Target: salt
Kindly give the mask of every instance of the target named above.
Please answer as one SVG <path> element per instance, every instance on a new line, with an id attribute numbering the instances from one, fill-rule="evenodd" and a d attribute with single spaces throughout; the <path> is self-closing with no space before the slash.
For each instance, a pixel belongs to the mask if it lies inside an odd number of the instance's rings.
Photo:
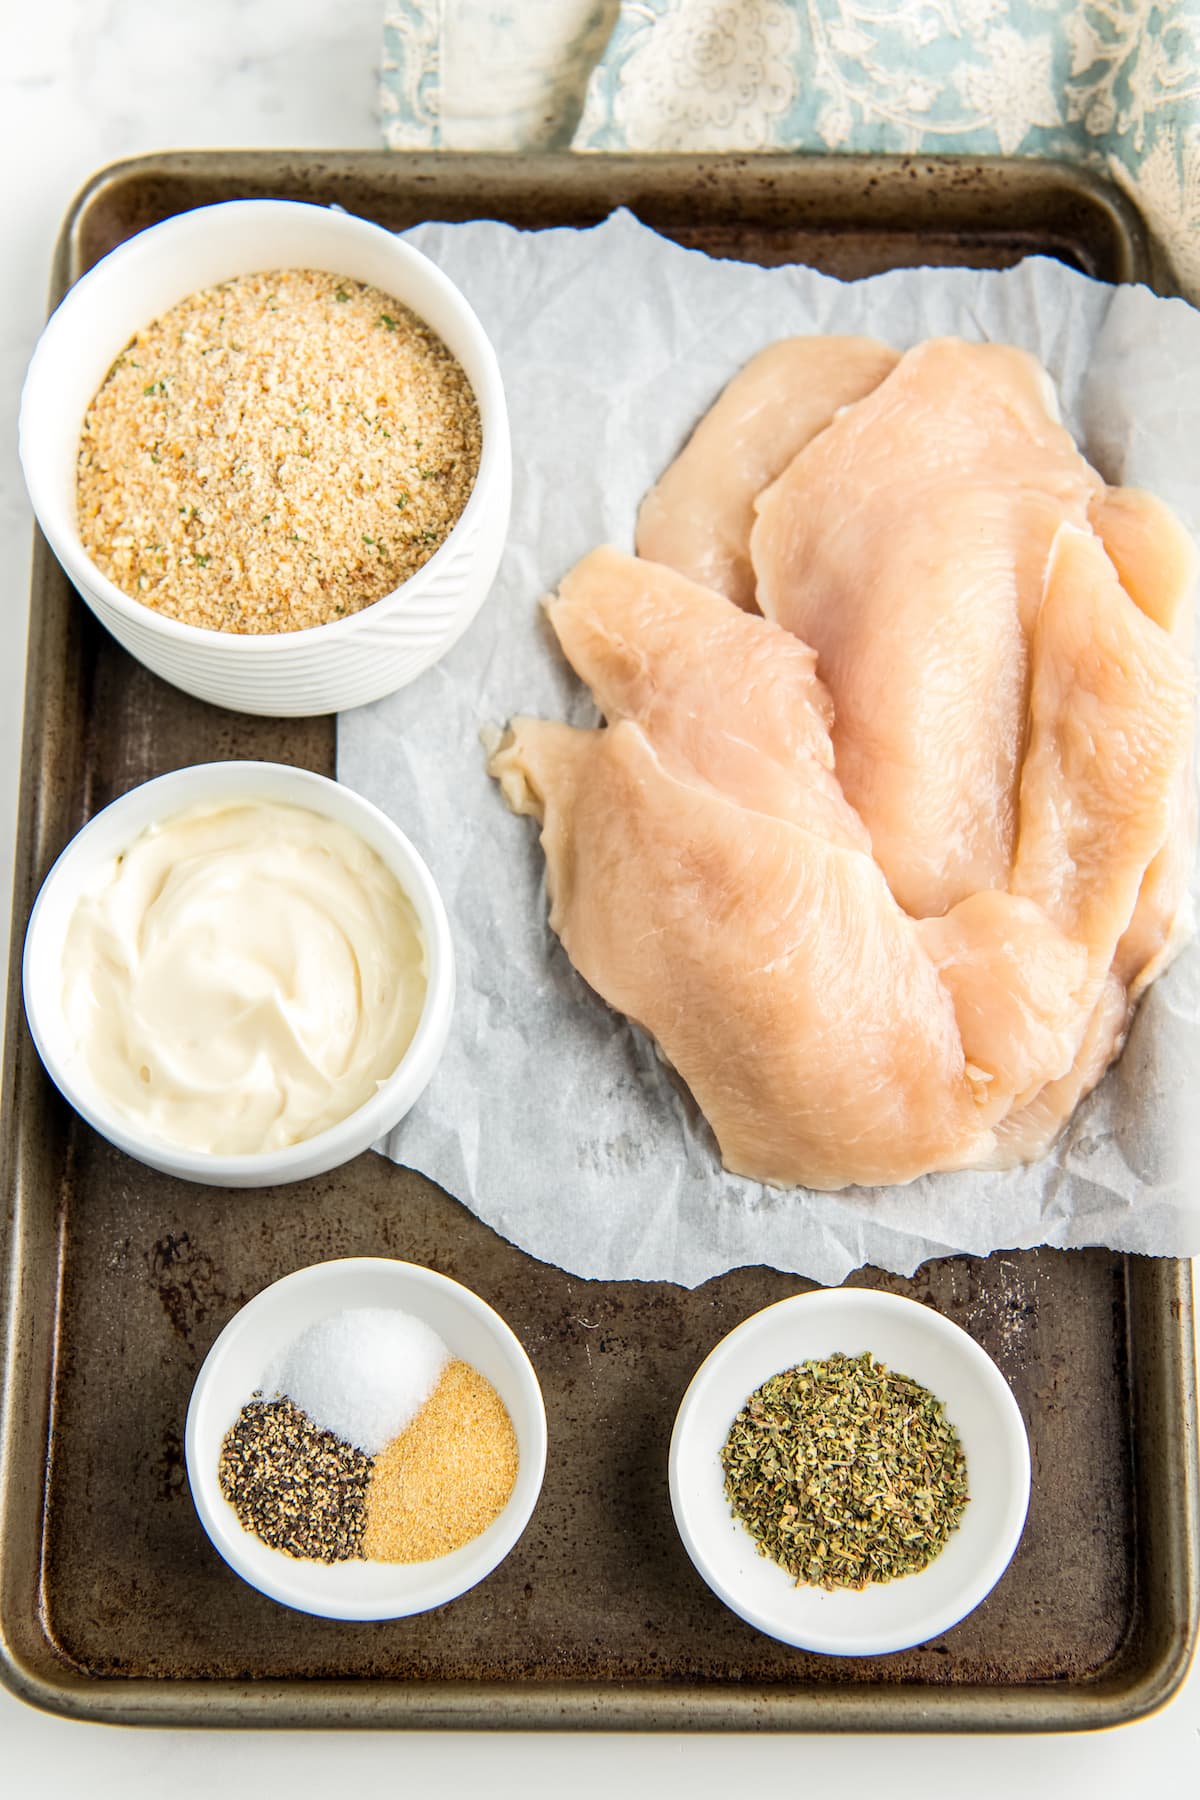
<path id="1" fill-rule="evenodd" d="M 437 1333 L 422 1321 L 398 1309 L 366 1308 L 342 1311 L 311 1325 L 284 1351 L 263 1382 L 263 1392 L 284 1394 L 317 1425 L 373 1457 L 403 1432 L 431 1396 L 449 1359 L 449 1351 Z"/>

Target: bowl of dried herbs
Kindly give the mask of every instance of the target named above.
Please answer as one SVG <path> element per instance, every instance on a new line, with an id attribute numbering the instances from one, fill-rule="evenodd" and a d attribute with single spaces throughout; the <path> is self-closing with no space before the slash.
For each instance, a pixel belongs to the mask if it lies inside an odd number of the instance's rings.
<path id="1" fill-rule="evenodd" d="M 719 1343 L 698 1370 L 680 1406 L 669 1451 L 670 1493 L 676 1525 L 694 1566 L 716 1595 L 753 1627 L 797 1647 L 832 1655 L 880 1655 L 928 1642 L 961 1621 L 995 1586 L 1017 1550 L 1031 1492 L 1028 1438 L 1019 1407 L 1001 1370 L 970 1336 L 934 1309 L 893 1294 L 845 1287 L 795 1296 L 752 1316 Z"/>

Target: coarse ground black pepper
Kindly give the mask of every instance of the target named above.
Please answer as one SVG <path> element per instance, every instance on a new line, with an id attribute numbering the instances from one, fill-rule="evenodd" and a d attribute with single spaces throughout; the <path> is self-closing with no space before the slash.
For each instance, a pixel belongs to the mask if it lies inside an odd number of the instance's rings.
<path id="1" fill-rule="evenodd" d="M 306 1414 L 285 1396 L 268 1401 L 257 1397 L 245 1405 L 224 1440 L 218 1469 L 221 1491 L 234 1508 L 242 1526 L 266 1543 L 295 1557 L 331 1562 L 361 1557 L 366 1493 L 374 1459 L 325 1430 L 316 1429 Z"/>

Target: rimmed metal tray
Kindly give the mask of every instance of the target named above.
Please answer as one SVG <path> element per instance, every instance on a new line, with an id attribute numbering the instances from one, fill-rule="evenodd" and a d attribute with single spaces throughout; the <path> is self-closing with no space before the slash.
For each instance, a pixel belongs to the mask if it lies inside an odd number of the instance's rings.
<path id="1" fill-rule="evenodd" d="M 182 696 L 130 660 L 90 617 L 41 542 L 35 560 L 5 1074 L 6 1352 L 0 1495 L 0 1668 L 10 1687 L 33 1703 L 80 1718 L 151 1724 L 762 1729 L 1060 1729 L 1126 1722 L 1162 1704 L 1182 1680 L 1196 1633 L 1198 1530 L 1191 1294 L 1187 1265 L 1108 1253 L 1036 1251 L 932 1262 L 908 1282 L 864 1271 L 853 1280 L 926 1299 L 976 1335 L 1008 1375 L 1031 1430 L 1034 1477 L 1029 1527 L 1013 1566 L 979 1611 L 940 1640 L 891 1658 L 839 1661 L 796 1652 L 758 1635 L 723 1608 L 695 1575 L 672 1528 L 665 1470 L 671 1419 L 692 1371 L 720 1336 L 752 1311 L 807 1284 L 763 1269 L 742 1269 L 698 1288 L 577 1281 L 514 1250 L 428 1182 L 369 1154 L 338 1174 L 292 1188 L 233 1193 L 174 1182 L 121 1157 L 72 1116 L 42 1073 L 24 1025 L 17 983 L 22 932 L 37 886 L 59 848 L 96 808 L 143 779 L 191 761 L 242 755 L 333 769 L 334 725 L 230 716 Z M 208 1346 L 233 1311 L 268 1281 L 315 1259 L 367 1253 L 411 1257 L 470 1283 L 512 1323 L 539 1369 L 550 1416 L 550 1460 L 542 1502 L 521 1544 L 490 1580 L 449 1607 L 417 1619 L 367 1627 L 319 1621 L 277 1607 L 233 1577 L 205 1540 L 186 1493 L 180 1438 L 191 1381 Z M 914 262 L 1001 265 L 1042 250 L 1113 281 L 1137 279 L 1151 267 L 1140 223 L 1116 193 L 1079 173 L 1037 163 L 779 158 L 503 158 L 246 152 L 146 157 L 100 173 L 70 208 L 57 250 L 53 297 L 117 242 L 162 217 L 213 200 L 268 194 L 339 203 L 396 228 L 426 218 L 501 217 L 523 227 L 591 223 L 622 202 L 669 235 L 720 254 L 767 262 L 806 261 L 845 277 Z"/>

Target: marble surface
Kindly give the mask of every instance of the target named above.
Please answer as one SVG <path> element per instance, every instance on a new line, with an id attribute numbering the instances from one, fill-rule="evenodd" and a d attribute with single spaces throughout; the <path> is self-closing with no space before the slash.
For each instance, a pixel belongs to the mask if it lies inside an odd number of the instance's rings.
<path id="1" fill-rule="evenodd" d="M 5 0 L 6 50 L 0 61 L 0 152 L 9 175 L 0 279 L 0 888 L 6 931 L 28 586 L 30 521 L 15 454 L 15 417 L 21 377 L 42 318 L 51 245 L 70 196 L 95 167 L 116 158 L 151 149 L 230 145 L 369 147 L 379 140 L 374 110 L 382 0 L 219 0 L 187 8 L 150 0 L 50 0 L 23 10 L 17 38 L 15 3 Z M 212 1794 L 226 1780 L 241 1790 L 276 1779 L 295 1800 L 336 1788 L 397 1780 L 411 1793 L 434 1779 L 454 1793 L 473 1787 L 495 1799 L 567 1792 L 581 1800 L 618 1791 L 647 1792 L 665 1781 L 685 1786 L 697 1800 L 786 1786 L 875 1790 L 895 1799 L 967 1791 L 977 1800 L 1023 1791 L 1032 1800 L 1085 1791 L 1096 1800 L 1155 1784 L 1166 1791 L 1193 1792 L 1200 1777 L 1200 1666 L 1179 1698 L 1158 1718 L 1114 1733 L 1085 1737 L 712 1739 L 430 1734 L 398 1739 L 386 1734 L 197 1733 L 143 1732 L 74 1724 L 36 1713 L 0 1689 L 0 1731 L 6 1792 L 86 1793 L 97 1800 L 170 1788 L 179 1800 Z"/>

